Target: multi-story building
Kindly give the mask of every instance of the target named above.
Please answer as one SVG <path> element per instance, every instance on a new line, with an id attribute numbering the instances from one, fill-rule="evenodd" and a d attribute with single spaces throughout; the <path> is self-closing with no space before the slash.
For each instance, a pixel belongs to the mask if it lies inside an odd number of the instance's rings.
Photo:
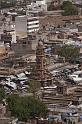
<path id="1" fill-rule="evenodd" d="M 16 37 L 15 24 L 12 22 L 11 17 L 12 16 L 8 16 L 6 17 L 2 16 L 2 21 L 0 18 L 0 38 L 1 42 L 5 43 L 6 45 L 6 43 L 13 44 L 11 43 L 16 43 Z"/>
<path id="2" fill-rule="evenodd" d="M 28 33 L 38 31 L 39 29 L 39 17 L 30 17 L 28 18 L 27 19 L 27 31 Z"/>
<path id="3" fill-rule="evenodd" d="M 16 29 L 16 33 L 19 35 L 23 35 L 24 36 L 28 34 L 28 33 L 35 32 L 39 30 L 39 17 L 33 17 L 31 16 L 29 17 L 25 15 L 23 16 L 17 16 L 15 20 Z"/>
<path id="4" fill-rule="evenodd" d="M 29 5 L 27 5 L 27 8 L 29 12 L 32 11 L 36 12 L 35 11 L 41 12 L 44 11 L 47 11 L 47 5 L 45 0 L 35 0 L 37 1 L 33 2 Z"/>
<path id="5" fill-rule="evenodd" d="M 15 22 L 16 34 L 17 36 L 22 37 L 26 35 L 27 37 L 27 18 L 24 14 L 24 16 L 18 16 L 15 18 Z"/>

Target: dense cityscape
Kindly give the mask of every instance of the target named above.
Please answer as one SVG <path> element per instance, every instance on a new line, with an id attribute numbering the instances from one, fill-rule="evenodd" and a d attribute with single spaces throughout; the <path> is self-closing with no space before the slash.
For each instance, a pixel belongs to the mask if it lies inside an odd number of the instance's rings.
<path id="1" fill-rule="evenodd" d="M 82 0 L 0 0 L 0 124 L 82 124 Z"/>

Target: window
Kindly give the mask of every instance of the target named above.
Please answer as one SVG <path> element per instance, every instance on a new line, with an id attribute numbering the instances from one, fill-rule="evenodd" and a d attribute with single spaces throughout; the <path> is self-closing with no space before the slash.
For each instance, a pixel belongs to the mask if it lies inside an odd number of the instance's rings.
<path id="1" fill-rule="evenodd" d="M 26 41 L 23 41 L 23 44 L 26 45 Z"/>

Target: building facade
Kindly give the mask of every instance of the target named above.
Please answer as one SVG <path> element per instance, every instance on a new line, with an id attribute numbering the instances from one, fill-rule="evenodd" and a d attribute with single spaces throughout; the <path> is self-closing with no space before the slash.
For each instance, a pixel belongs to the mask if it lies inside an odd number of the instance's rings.
<path id="1" fill-rule="evenodd" d="M 35 32 L 39 30 L 39 17 L 30 17 L 28 18 L 27 19 L 27 31 L 28 33 Z"/>
<path id="2" fill-rule="evenodd" d="M 28 33 L 35 32 L 39 30 L 39 17 L 28 17 L 25 15 L 23 16 L 17 16 L 15 20 L 16 29 L 16 33 L 17 35 L 21 35 L 25 36 L 26 34 L 26 37 Z"/>

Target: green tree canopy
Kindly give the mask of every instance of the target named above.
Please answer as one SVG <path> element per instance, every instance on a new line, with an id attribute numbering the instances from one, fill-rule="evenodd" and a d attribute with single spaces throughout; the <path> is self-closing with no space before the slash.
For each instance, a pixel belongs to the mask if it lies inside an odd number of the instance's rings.
<path id="1" fill-rule="evenodd" d="M 73 59 L 79 57 L 79 48 L 75 48 L 77 47 L 71 45 L 69 46 L 65 45 L 67 46 L 63 46 L 59 53 L 59 54 L 61 57 L 65 57 L 66 62 L 67 61 L 71 59 Z"/>
<path id="2" fill-rule="evenodd" d="M 73 3 L 69 1 L 64 1 L 62 7 L 62 8 L 64 11 L 62 14 L 65 16 L 74 15 L 78 15 L 78 9 L 75 5 L 71 4 Z"/>
<path id="3" fill-rule="evenodd" d="M 11 112 L 11 115 L 17 117 L 19 120 L 26 121 L 29 119 L 30 119 L 38 117 L 45 117 L 46 116 L 48 111 L 46 106 L 43 104 L 45 103 L 43 103 L 39 100 L 35 99 L 34 97 L 30 97 L 29 95 L 29 97 L 25 96 L 26 97 L 20 97 L 17 95 L 10 95 L 7 99 L 8 107 Z"/>

